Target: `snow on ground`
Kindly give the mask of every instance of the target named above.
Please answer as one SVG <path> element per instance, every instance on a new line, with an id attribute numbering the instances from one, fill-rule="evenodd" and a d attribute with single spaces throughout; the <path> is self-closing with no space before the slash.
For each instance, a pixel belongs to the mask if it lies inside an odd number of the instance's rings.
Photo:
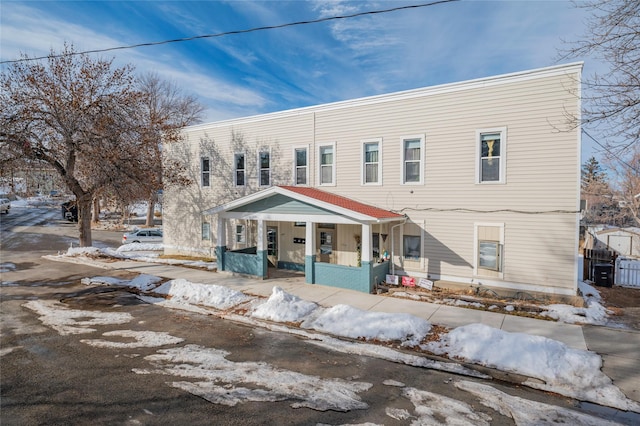
<path id="1" fill-rule="evenodd" d="M 112 286 L 123 286 L 137 289 L 144 292 L 147 292 L 157 287 L 157 284 L 163 279 L 156 276 L 145 274 L 141 274 L 131 280 L 120 279 L 113 277 L 101 276 L 81 279 L 81 283 L 87 285 L 98 284 Z"/>
<path id="2" fill-rule="evenodd" d="M 593 352 L 569 348 L 565 344 L 548 338 L 521 333 L 511 333 L 480 324 L 471 324 L 455 328 L 438 341 L 425 344 L 422 348 L 434 353 L 482 365 L 539 379 L 545 383 L 529 380 L 526 384 L 533 387 L 558 393 L 581 400 L 593 402 L 626 410 L 640 411 L 640 404 L 627 399 L 621 391 L 613 385 L 610 378 L 601 372 L 602 361 L 599 355 Z"/>
<path id="3" fill-rule="evenodd" d="M 245 302 L 252 299 L 243 293 L 223 286 L 193 283 L 183 279 L 177 279 L 166 282 L 152 292 L 160 294 L 171 296 L 172 301 L 187 304 L 192 304 L 206 306 L 224 310 Z"/>
<path id="4" fill-rule="evenodd" d="M 431 328 L 431 324 L 427 321 L 412 315 L 403 313 L 395 314 L 365 311 L 346 305 L 341 304 L 326 309 L 322 309 L 319 315 L 312 315 L 302 323 L 300 327 L 327 333 L 334 335 L 356 339 L 363 338 L 367 340 L 392 341 L 402 341 L 405 346 L 415 346 L 426 337 Z"/>
<path id="5" fill-rule="evenodd" d="M 252 311 L 250 315 L 255 318 L 263 319 L 278 322 L 296 322 L 300 321 L 306 317 L 319 306 L 315 303 L 306 301 L 294 295 L 288 293 L 277 286 L 273 288 L 271 296 L 265 302 L 260 304 Z"/>
<path id="6" fill-rule="evenodd" d="M 39 319 L 45 324 L 56 330 L 62 335 L 89 333 L 96 331 L 93 327 L 98 325 L 117 324 L 121 324 L 129 322 L 133 317 L 127 313 L 76 310 L 70 309 L 61 303 L 50 301 L 35 300 L 27 302 L 24 306 L 34 311 L 40 315 Z"/>

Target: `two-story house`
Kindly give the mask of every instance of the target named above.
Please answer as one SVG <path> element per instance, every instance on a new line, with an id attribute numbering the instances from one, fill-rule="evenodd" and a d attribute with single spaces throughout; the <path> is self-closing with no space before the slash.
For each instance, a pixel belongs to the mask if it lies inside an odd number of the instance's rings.
<path id="1" fill-rule="evenodd" d="M 485 286 L 508 291 L 570 295 L 576 294 L 579 215 L 580 151 L 580 88 L 582 62 L 527 71 L 193 126 L 184 129 L 182 142 L 165 147 L 165 160 L 184 164 L 191 178 L 191 185 L 165 188 L 163 216 L 166 254 L 207 254 L 217 257 L 219 270 L 268 278 L 270 267 L 303 271 L 306 283 L 316 283 L 370 292 L 390 274 L 470 286 Z"/>

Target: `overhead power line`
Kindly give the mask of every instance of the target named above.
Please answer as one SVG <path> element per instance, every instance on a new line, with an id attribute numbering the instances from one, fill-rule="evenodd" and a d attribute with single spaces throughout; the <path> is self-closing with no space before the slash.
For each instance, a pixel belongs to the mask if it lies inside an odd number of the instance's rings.
<path id="1" fill-rule="evenodd" d="M 201 35 L 167 40 L 153 42 L 149 42 L 123 46 L 119 46 L 108 48 L 87 50 L 79 52 L 74 52 L 70 55 L 77 55 L 95 53 L 100 53 L 119 50 L 132 49 L 141 47 L 152 46 L 183 42 L 211 38 L 216 38 L 231 35 L 250 33 L 261 31 L 279 29 L 289 27 L 326 22 L 336 20 L 347 19 L 369 15 L 381 14 L 410 9 L 414 9 L 428 7 L 446 3 L 460 1 L 458 0 L 439 0 L 433 2 L 421 4 L 401 6 L 387 9 L 361 12 L 345 15 L 326 17 L 313 20 L 300 21 L 270 26 L 255 27 L 247 29 L 229 31 L 218 33 Z M 63 54 L 56 54 L 29 58 L 1 61 L 0 64 L 4 64 L 39 60 L 66 56 Z"/>

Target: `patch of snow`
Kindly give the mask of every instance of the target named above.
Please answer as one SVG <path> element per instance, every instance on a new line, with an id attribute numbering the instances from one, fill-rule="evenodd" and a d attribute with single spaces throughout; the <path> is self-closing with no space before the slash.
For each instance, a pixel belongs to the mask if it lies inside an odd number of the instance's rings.
<path id="1" fill-rule="evenodd" d="M 177 279 L 166 282 L 152 292 L 159 294 L 163 294 L 171 296 L 173 302 L 181 302 L 187 304 L 193 304 L 211 307 L 218 309 L 228 309 L 250 300 L 251 298 L 243 293 L 226 287 L 210 284 L 193 283 L 183 279 Z"/>
<path id="2" fill-rule="evenodd" d="M 98 285 L 121 286 L 139 289 L 140 291 L 147 292 L 155 288 L 162 278 L 156 276 L 145 274 L 141 274 L 130 280 L 128 280 L 105 276 L 99 276 L 88 278 L 83 278 L 80 283 L 87 285 Z"/>
<path id="3" fill-rule="evenodd" d="M 310 302 L 288 293 L 276 286 L 272 289 L 272 293 L 268 300 L 258 305 L 250 314 L 252 317 L 279 322 L 295 322 L 300 321 L 307 316 L 319 306 L 316 303 Z"/>
<path id="4" fill-rule="evenodd" d="M 34 311 L 40 315 L 39 319 L 44 324 L 56 330 L 62 335 L 89 333 L 96 331 L 92 326 L 100 325 L 123 324 L 132 320 L 133 318 L 129 313 L 107 312 L 79 310 L 70 309 L 58 302 L 36 300 L 25 303 L 24 306 Z"/>
<path id="5" fill-rule="evenodd" d="M 134 342 L 119 342 L 101 339 L 82 339 L 81 342 L 95 347 L 104 348 L 131 348 L 156 347 L 180 343 L 185 339 L 172 336 L 165 332 L 142 331 L 124 330 L 117 330 L 103 333 L 103 336 L 109 337 L 114 336 L 134 339 Z"/>
<path id="6" fill-rule="evenodd" d="M 17 266 L 13 263 L 9 262 L 2 262 L 4 263 L 0 263 L 0 273 L 10 272 L 15 271 L 16 267 Z"/>
<path id="7" fill-rule="evenodd" d="M 338 305 L 325 309 L 318 315 L 303 322 L 300 327 L 328 333 L 339 336 L 357 339 L 362 338 L 369 340 L 376 339 L 382 341 L 402 341 L 404 345 L 413 346 L 419 344 L 430 331 L 431 325 L 428 321 L 406 313 L 393 314 L 389 313 L 364 311 L 347 305 Z"/>
<path id="8" fill-rule="evenodd" d="M 489 415 L 480 412 L 476 412 L 470 405 L 465 402 L 427 391 L 421 390 L 414 388 L 408 387 L 403 389 L 402 395 L 410 400 L 414 405 L 415 414 L 412 418 L 412 424 L 421 425 L 453 424 L 458 425 L 480 426 L 489 425 L 492 419 Z"/>
<path id="9" fill-rule="evenodd" d="M 305 407 L 321 411 L 331 410 L 344 411 L 369 408 L 368 404 L 362 401 L 358 394 L 371 388 L 371 383 L 347 381 L 339 378 L 327 379 L 278 368 L 263 362 L 234 362 L 226 359 L 228 352 L 212 348 L 207 348 L 197 345 L 186 345 L 182 347 L 159 350 L 156 354 L 145 357 L 156 368 L 152 369 L 133 369 L 137 374 L 162 374 L 192 379 L 196 381 L 175 381 L 170 384 L 212 402 L 231 406 L 250 401 L 278 401 L 292 399 L 299 400 L 290 405 L 294 408 Z M 251 389 L 237 385 L 243 383 L 250 385 Z"/>

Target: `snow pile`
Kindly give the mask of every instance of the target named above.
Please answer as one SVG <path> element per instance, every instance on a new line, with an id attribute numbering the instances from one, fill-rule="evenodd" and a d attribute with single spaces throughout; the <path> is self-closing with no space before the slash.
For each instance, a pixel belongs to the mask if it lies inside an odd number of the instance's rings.
<path id="1" fill-rule="evenodd" d="M 137 289 L 144 292 L 152 290 L 163 279 L 156 276 L 145 274 L 140 274 L 132 280 L 119 279 L 114 277 L 102 276 L 81 279 L 81 283 L 85 285 L 96 285 L 94 284 L 113 286 L 123 286 Z"/>
<path id="2" fill-rule="evenodd" d="M 357 339 L 362 338 L 369 340 L 392 341 L 401 340 L 403 345 L 414 346 L 419 344 L 429 332 L 432 325 L 427 321 L 409 314 L 397 314 L 363 311 L 347 305 L 337 305 L 323 310 L 320 314 L 306 319 L 301 325 L 302 327 L 339 336 Z"/>
<path id="3" fill-rule="evenodd" d="M 152 292 L 160 294 L 171 296 L 173 302 L 178 302 L 205 306 L 225 310 L 250 300 L 251 298 L 243 293 L 221 286 L 209 284 L 193 283 L 183 279 L 176 279 L 166 282 L 157 288 Z"/>
<path id="4" fill-rule="evenodd" d="M 601 372 L 602 360 L 598 354 L 587 351 L 569 348 L 565 344 L 548 338 L 520 333 L 510 333 L 481 324 L 471 324 L 454 329 L 439 340 L 422 345 L 423 349 L 442 355 L 447 354 L 451 358 L 455 358 L 501 370 L 524 375 L 542 380 L 545 384 L 540 384 L 530 380 L 525 383 L 529 386 L 551 391 L 583 400 L 601 403 L 625 410 L 640 411 L 640 405 L 627 399 L 618 388 L 612 385 L 611 379 Z"/>
<path id="5" fill-rule="evenodd" d="M 598 291 L 593 287 L 583 282 L 579 282 L 579 289 L 583 296 L 585 303 L 585 307 L 577 307 L 564 304 L 554 304 L 546 306 L 547 311 L 541 313 L 542 316 L 546 316 L 558 321 L 568 323 L 572 323 L 600 325 L 605 325 L 608 321 L 608 315 L 612 313 L 600 303 L 602 299 Z"/>
<path id="6" fill-rule="evenodd" d="M 162 251 L 164 248 L 163 244 L 151 243 L 131 243 L 129 244 L 122 245 L 116 249 L 116 252 L 121 253 L 127 252 L 142 251 Z"/>
<path id="7" fill-rule="evenodd" d="M 258 306 L 251 314 L 252 317 L 279 322 L 296 322 L 300 321 L 308 315 L 319 306 L 315 303 L 306 301 L 288 293 L 277 286 L 273 288 L 272 293 L 268 300 Z"/>

